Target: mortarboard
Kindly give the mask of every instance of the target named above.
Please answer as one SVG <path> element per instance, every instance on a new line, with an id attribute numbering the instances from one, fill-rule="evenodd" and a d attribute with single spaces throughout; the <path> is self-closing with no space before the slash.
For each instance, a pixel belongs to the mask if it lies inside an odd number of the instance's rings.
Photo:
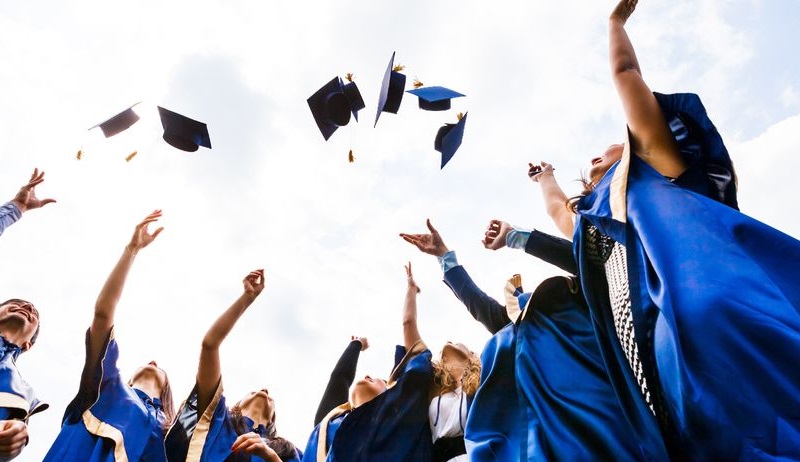
<path id="1" fill-rule="evenodd" d="M 89 130 L 100 127 L 105 137 L 108 138 L 117 134 L 127 129 L 139 120 L 139 116 L 133 111 L 133 107 L 140 103 L 138 102 L 123 111 L 104 121 L 94 126 L 89 128 Z"/>
<path id="2" fill-rule="evenodd" d="M 358 121 L 358 111 L 365 108 L 365 104 L 359 90 L 352 77 L 353 77 L 351 73 L 347 73 L 346 76 L 347 83 L 344 83 L 342 87 L 344 93 L 348 101 L 352 114 L 356 121 Z"/>
<path id="3" fill-rule="evenodd" d="M 451 109 L 451 98 L 463 97 L 464 95 L 455 91 L 439 86 L 430 86 L 409 90 L 406 92 L 413 94 L 419 98 L 419 107 L 424 110 L 435 111 L 441 111 Z"/>
<path id="4" fill-rule="evenodd" d="M 351 116 L 350 104 L 347 97 L 344 92 L 342 82 L 339 77 L 335 77 L 307 99 L 308 104 L 317 125 L 325 140 L 328 140 L 337 129 L 348 124 Z"/>
<path id="5" fill-rule="evenodd" d="M 164 132 L 163 139 L 172 146 L 180 150 L 188 152 L 195 152 L 201 146 L 211 149 L 210 138 L 206 124 L 192 119 L 159 106 L 158 109 Z"/>
<path id="6" fill-rule="evenodd" d="M 401 103 L 405 86 L 406 76 L 394 70 L 394 62 L 395 52 L 393 52 L 391 59 L 384 75 L 381 87 L 375 122 L 374 126 L 376 126 L 381 112 L 397 113 Z"/>
<path id="7" fill-rule="evenodd" d="M 459 121 L 455 124 L 446 124 L 439 129 L 436 135 L 434 143 L 434 148 L 442 154 L 441 161 L 441 168 L 443 168 L 451 159 L 460 146 L 462 141 L 467 115 L 466 113 L 459 117 Z"/>

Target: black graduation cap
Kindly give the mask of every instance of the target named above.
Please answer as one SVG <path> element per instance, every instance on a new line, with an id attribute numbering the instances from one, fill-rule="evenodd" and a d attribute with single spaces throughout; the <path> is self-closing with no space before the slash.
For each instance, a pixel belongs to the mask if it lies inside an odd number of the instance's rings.
<path id="1" fill-rule="evenodd" d="M 406 76 L 394 70 L 394 62 L 395 52 L 393 52 L 391 59 L 384 75 L 380 91 L 376 117 L 374 126 L 376 126 L 379 118 L 382 112 L 397 113 L 399 109 L 402 99 L 406 81 Z"/>
<path id="2" fill-rule="evenodd" d="M 348 73 L 346 76 L 347 83 L 343 83 L 343 91 L 348 100 L 352 114 L 358 122 L 358 111 L 365 108 L 365 104 L 359 90 L 352 77 L 352 73 Z"/>
<path id="3" fill-rule="evenodd" d="M 439 129 L 436 135 L 434 143 L 434 148 L 442 154 L 441 159 L 441 169 L 447 164 L 461 145 L 467 116 L 466 112 L 456 124 L 447 123 Z"/>
<path id="4" fill-rule="evenodd" d="M 140 118 L 132 108 L 141 102 L 137 102 L 123 111 L 104 121 L 88 129 L 91 130 L 100 127 L 105 137 L 108 138 L 117 134 L 127 129 L 139 120 Z"/>
<path id="5" fill-rule="evenodd" d="M 201 146 L 211 149 L 210 138 L 206 124 L 192 119 L 159 106 L 158 109 L 164 131 L 163 138 L 167 143 L 180 150 L 188 152 L 195 152 Z"/>
<path id="6" fill-rule="evenodd" d="M 340 77 L 335 77 L 306 100 L 320 131 L 327 141 L 340 126 L 349 124 L 351 112 L 357 121 L 357 111 L 365 107 L 362 97 L 355 83 L 351 81 L 345 85 Z"/>
<path id="7" fill-rule="evenodd" d="M 429 86 L 406 91 L 419 97 L 419 107 L 424 110 L 435 111 L 441 111 L 450 109 L 451 105 L 450 99 L 465 96 L 465 95 L 441 86 Z"/>

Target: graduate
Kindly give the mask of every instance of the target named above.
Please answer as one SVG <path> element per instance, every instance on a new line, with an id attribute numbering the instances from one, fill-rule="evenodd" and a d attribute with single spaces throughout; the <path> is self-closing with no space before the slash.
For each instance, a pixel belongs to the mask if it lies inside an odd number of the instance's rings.
<path id="1" fill-rule="evenodd" d="M 483 365 L 480 385 L 466 427 L 466 437 L 470 461 L 529 461 L 668 460 L 658 432 L 648 441 L 634 440 L 604 369 L 589 313 L 574 276 L 557 276 L 546 279 L 531 293 L 522 292 L 520 278 L 506 285 L 506 299 L 502 305 L 478 287 L 428 219 L 429 234 L 400 234 L 403 238 L 423 252 L 436 256 L 443 269 L 444 281 L 464 304 L 472 316 L 484 325 L 493 336 L 486 344 L 481 358 Z M 495 250 L 507 246 L 521 249 L 570 273 L 576 269 L 571 242 L 535 230 L 527 231 L 492 219 L 484 237 L 484 247 Z"/>
<path id="2" fill-rule="evenodd" d="M 641 432 L 660 427 L 674 460 L 800 460 L 800 369 L 797 362 L 800 340 L 800 242 L 737 211 L 735 171 L 724 144 L 696 94 L 653 94 L 644 81 L 634 50 L 624 26 L 637 5 L 635 0 L 621 0 L 609 18 L 609 51 L 612 76 L 626 115 L 628 139 L 624 144 L 614 145 L 592 160 L 585 192 L 571 203 L 577 215 L 574 242 L 582 288 L 592 313 L 603 358 L 628 420 Z"/>
<path id="3" fill-rule="evenodd" d="M 12 460 L 20 454 L 28 442 L 27 422 L 30 416 L 47 409 L 48 405 L 37 398 L 32 387 L 24 380 L 15 363 L 20 354 L 30 349 L 35 343 L 39 334 L 40 323 L 39 312 L 31 302 L 14 298 L 0 304 L 0 460 Z M 35 169 L 27 184 L 22 187 L 12 200 L 0 206 L 0 236 L 7 227 L 20 219 L 23 212 L 41 207 L 56 201 L 52 199 L 37 199 L 34 188 L 44 181 L 44 173 Z"/>
<path id="4" fill-rule="evenodd" d="M 275 404 L 267 388 L 250 392 L 230 408 L 227 407 L 223 389 L 219 349 L 224 340 L 247 309 L 263 291 L 265 283 L 263 268 L 250 272 L 243 280 L 243 292 L 228 309 L 224 311 L 209 329 L 203 339 L 200 354 L 195 387 L 181 406 L 176 420 L 168 432 L 165 443 L 169 462 L 280 462 L 299 461 L 303 454 L 290 442 L 277 436 Z"/>
<path id="5" fill-rule="evenodd" d="M 403 313 L 403 331 L 404 345 L 396 347 L 394 367 L 388 382 L 368 375 L 357 381 L 353 387 L 348 401 L 330 410 L 316 426 L 309 438 L 303 462 L 365 462 L 369 461 L 398 462 L 412 461 L 429 462 L 433 460 L 433 446 L 428 417 L 431 390 L 434 384 L 434 372 L 431 353 L 422 340 L 417 326 L 416 297 L 419 289 L 414 281 L 409 264 L 406 268 L 407 278 L 407 291 Z M 336 366 L 341 371 L 351 369 L 354 377 L 356 344 L 352 341 L 348 349 L 354 350 Z M 329 402 L 323 397 L 317 416 L 321 415 L 323 402 L 327 407 Z M 339 377 L 348 375 L 338 372 Z M 332 391 L 330 396 L 337 396 Z"/>
<path id="6" fill-rule="evenodd" d="M 147 227 L 158 220 L 163 213 L 157 209 L 136 226 L 132 237 L 102 288 L 96 302 L 93 320 L 86 334 L 86 358 L 77 395 L 68 405 L 63 417 L 61 431 L 45 457 L 45 461 L 79 461 L 95 462 L 130 461 L 165 462 L 164 434 L 174 415 L 171 388 L 166 374 L 154 360 L 137 369 L 128 381 L 123 380 L 117 365 L 119 350 L 114 334 L 115 311 L 123 290 L 128 273 L 138 253 L 152 243 L 162 231 L 163 226 L 150 233 Z"/>

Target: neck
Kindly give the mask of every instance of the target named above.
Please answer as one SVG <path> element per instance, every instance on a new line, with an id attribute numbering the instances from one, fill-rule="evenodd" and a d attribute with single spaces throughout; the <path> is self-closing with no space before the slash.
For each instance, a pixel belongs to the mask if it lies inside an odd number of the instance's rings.
<path id="1" fill-rule="evenodd" d="M 156 378 L 147 378 L 143 377 L 136 380 L 131 386 L 140 390 L 146 394 L 151 398 L 160 398 L 162 390 L 158 384 Z"/>
<path id="2" fill-rule="evenodd" d="M 7 319 L 0 322 L 0 334 L 8 343 L 12 343 L 16 345 L 21 347 L 24 340 L 21 336 L 19 331 L 20 331 L 18 324 L 20 324 L 13 319 Z"/>
<path id="3" fill-rule="evenodd" d="M 265 413 L 262 406 L 252 405 L 245 409 L 241 409 L 242 415 L 251 419 L 255 426 L 262 425 L 269 426 L 270 422 L 263 417 Z"/>

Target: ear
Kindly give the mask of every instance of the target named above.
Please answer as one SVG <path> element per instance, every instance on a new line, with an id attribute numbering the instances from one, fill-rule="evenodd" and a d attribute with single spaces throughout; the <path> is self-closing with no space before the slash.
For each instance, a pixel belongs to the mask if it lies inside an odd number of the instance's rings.
<path id="1" fill-rule="evenodd" d="M 27 341 L 22 343 L 21 348 L 22 352 L 25 352 L 29 350 L 33 345 L 34 344 L 30 341 Z"/>

